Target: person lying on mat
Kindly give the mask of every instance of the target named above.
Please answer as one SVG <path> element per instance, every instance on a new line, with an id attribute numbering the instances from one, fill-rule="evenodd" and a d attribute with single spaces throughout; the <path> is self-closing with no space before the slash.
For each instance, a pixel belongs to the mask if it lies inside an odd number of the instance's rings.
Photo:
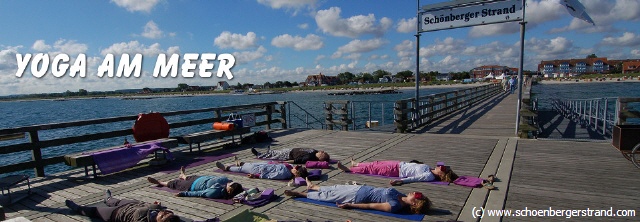
<path id="1" fill-rule="evenodd" d="M 247 173 L 249 178 L 253 178 L 268 179 L 278 180 L 291 179 L 297 177 L 304 177 L 308 176 L 308 172 L 306 168 L 302 166 L 297 165 L 293 166 L 287 163 L 267 162 L 245 163 L 236 161 L 235 166 L 226 166 L 220 162 L 216 162 L 216 166 L 220 169 L 224 171 Z"/>
<path id="2" fill-rule="evenodd" d="M 172 189 L 180 191 L 176 196 L 181 197 L 202 197 L 216 199 L 230 199 L 244 190 L 241 184 L 234 182 L 223 176 L 209 176 L 187 175 L 186 176 L 184 167 L 181 167 L 178 179 L 174 179 L 167 182 L 159 181 L 151 176 L 146 179 L 151 183 Z"/>
<path id="3" fill-rule="evenodd" d="M 320 150 L 320 151 L 314 149 L 308 148 L 295 148 L 275 150 L 271 150 L 269 146 L 269 151 L 262 153 L 258 152 L 255 148 L 252 148 L 251 151 L 257 158 L 264 159 L 287 161 L 294 164 L 304 164 L 308 161 L 325 161 L 329 162 L 330 158 L 329 154 L 324 151 Z"/>
<path id="4" fill-rule="evenodd" d="M 358 174 L 368 174 L 392 177 L 399 177 L 402 179 L 393 180 L 389 181 L 391 185 L 398 185 L 407 183 L 423 181 L 424 182 L 437 180 L 447 182 L 452 182 L 459 177 L 450 169 L 445 166 L 440 166 L 433 168 L 421 162 L 414 160 L 410 162 L 394 161 L 378 161 L 357 163 L 351 158 L 351 167 L 349 168 L 343 165 L 339 162 L 337 163 L 338 168 L 345 172 L 350 172 Z"/>
<path id="5" fill-rule="evenodd" d="M 326 202 L 335 202 L 339 208 L 347 209 L 351 208 L 358 209 L 369 209 L 394 213 L 399 213 L 405 211 L 414 214 L 426 214 L 431 206 L 430 200 L 420 192 L 412 192 L 405 195 L 393 188 L 377 188 L 372 186 L 360 185 L 344 185 L 322 186 L 315 185 L 307 179 L 307 192 L 300 192 L 289 190 L 285 190 L 284 194 L 288 196 L 298 197 L 302 197 L 314 200 Z"/>
<path id="6" fill-rule="evenodd" d="M 158 222 L 178 222 L 182 220 L 171 211 L 164 208 L 159 202 L 155 202 L 152 204 L 146 203 L 136 200 L 117 199 L 111 197 L 111 192 L 107 189 L 104 202 L 106 206 L 91 207 L 85 206 L 81 206 L 70 200 L 65 200 L 65 205 L 73 211 L 82 215 L 94 218 L 98 218 L 103 221 L 114 222 L 129 222 L 133 221 Z"/>

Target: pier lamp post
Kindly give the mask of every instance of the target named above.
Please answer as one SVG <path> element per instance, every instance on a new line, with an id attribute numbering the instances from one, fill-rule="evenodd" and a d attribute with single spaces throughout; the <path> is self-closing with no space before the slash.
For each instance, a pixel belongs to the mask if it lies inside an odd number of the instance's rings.
<path id="1" fill-rule="evenodd" d="M 419 100 L 419 90 L 420 80 L 419 63 L 420 39 L 421 34 L 420 33 L 420 0 L 417 0 L 417 12 L 416 16 L 417 20 L 416 27 L 416 62 L 415 85 L 415 103 L 414 105 L 415 109 L 414 114 L 413 121 L 416 125 L 417 128 L 420 124 L 419 115 L 420 117 Z"/>

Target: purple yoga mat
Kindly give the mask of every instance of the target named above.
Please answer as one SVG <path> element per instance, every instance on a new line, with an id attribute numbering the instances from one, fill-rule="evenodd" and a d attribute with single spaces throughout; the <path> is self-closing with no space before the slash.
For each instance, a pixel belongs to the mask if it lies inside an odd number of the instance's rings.
<path id="1" fill-rule="evenodd" d="M 94 160 L 100 171 L 103 175 L 111 173 L 118 172 L 131 167 L 135 166 L 139 161 L 143 159 L 150 154 L 158 150 L 162 150 L 167 152 L 167 159 L 173 159 L 172 155 L 168 148 L 162 147 L 157 144 L 143 144 L 139 145 L 136 145 L 129 148 L 125 147 L 121 148 L 102 151 L 90 153 Z"/>
<path id="2" fill-rule="evenodd" d="M 225 204 L 232 205 L 234 204 L 234 201 L 231 199 L 219 199 L 205 198 L 201 198 L 208 200 Z M 159 186 L 155 186 L 155 185 L 150 188 L 161 190 L 172 193 L 178 193 L 181 191 L 171 189 L 167 187 Z"/>
<path id="3" fill-rule="evenodd" d="M 273 159 L 259 158 L 258 159 L 257 157 L 253 159 L 268 161 L 272 161 L 277 162 L 284 163 L 287 161 Z M 332 160 L 332 159 L 327 162 L 330 164 L 335 164 L 339 161 L 337 160 Z"/>
<path id="4" fill-rule="evenodd" d="M 361 174 L 349 172 L 351 174 L 363 175 L 368 176 L 384 178 L 395 179 L 400 179 L 402 178 L 396 177 L 392 177 L 379 175 L 367 174 Z M 449 182 L 439 181 L 420 181 L 422 182 L 439 185 L 449 185 Z"/>
<path id="5" fill-rule="evenodd" d="M 198 157 L 191 160 L 192 162 L 188 164 L 184 165 L 186 169 L 193 167 L 219 160 L 235 156 L 236 154 L 229 153 L 231 154 L 227 154 L 216 156 L 210 156 Z M 167 174 L 172 173 L 179 171 L 181 165 L 176 164 L 172 164 L 163 168 L 164 169 L 160 172 Z"/>

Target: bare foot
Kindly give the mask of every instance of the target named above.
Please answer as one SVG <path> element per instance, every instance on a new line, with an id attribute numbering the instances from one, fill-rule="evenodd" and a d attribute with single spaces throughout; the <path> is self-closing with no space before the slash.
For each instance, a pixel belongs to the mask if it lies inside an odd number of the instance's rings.
<path id="1" fill-rule="evenodd" d="M 180 171 L 180 172 L 182 175 L 186 175 L 185 171 L 185 167 L 183 166 L 181 166 Z"/>
<path id="2" fill-rule="evenodd" d="M 337 167 L 344 172 L 350 172 L 350 169 L 342 164 L 342 163 L 338 161 L 337 163 Z"/>
<path id="3" fill-rule="evenodd" d="M 158 185 L 162 185 L 161 184 L 157 179 L 151 177 L 147 177 L 147 179 L 150 183 Z"/>
<path id="4" fill-rule="evenodd" d="M 309 177 L 305 177 L 306 184 L 307 188 L 307 190 L 317 190 L 315 191 L 319 190 L 320 187 L 319 186 L 312 183 L 308 178 Z"/>
<path id="5" fill-rule="evenodd" d="M 354 161 L 353 157 L 351 157 L 350 162 L 351 166 L 354 167 L 358 166 L 358 163 Z"/>

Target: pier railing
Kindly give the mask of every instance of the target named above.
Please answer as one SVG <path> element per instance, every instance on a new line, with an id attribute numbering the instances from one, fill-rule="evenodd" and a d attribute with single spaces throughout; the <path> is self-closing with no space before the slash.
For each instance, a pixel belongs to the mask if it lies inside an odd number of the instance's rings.
<path id="1" fill-rule="evenodd" d="M 426 125 L 453 112 L 472 105 L 477 102 L 481 101 L 504 91 L 500 84 L 488 84 L 488 85 L 435 94 L 419 97 L 419 104 L 416 104 L 415 98 L 399 100 L 395 102 L 394 111 L 394 122 L 397 133 L 405 133 L 413 131 L 418 128 Z"/>
<path id="2" fill-rule="evenodd" d="M 63 163 L 66 152 L 75 153 L 79 150 L 67 151 L 71 147 L 80 147 L 85 149 L 79 151 L 97 149 L 106 147 L 104 139 L 132 136 L 133 132 L 131 128 L 138 115 L 126 116 L 37 125 L 12 128 L 0 129 L 0 140 L 5 140 L 2 144 L 11 143 L 0 147 L 0 155 L 11 154 L 22 152 L 31 152 L 32 160 L 0 166 L 0 174 L 31 169 L 34 169 L 36 176 L 45 176 L 44 167 L 50 165 Z M 255 116 L 255 127 L 263 126 L 269 130 L 272 124 L 276 124 L 283 128 L 287 128 L 286 117 L 286 102 L 268 102 L 263 103 L 199 109 L 168 112 L 161 113 L 168 121 L 173 135 L 175 129 L 191 127 L 199 125 L 204 129 L 210 129 L 213 122 L 226 120 L 228 113 L 234 112 L 242 115 L 251 114 Z M 111 139 L 109 143 L 122 144 L 122 141 L 115 141 Z M 44 158 L 43 153 L 50 156 Z M 81 135 L 80 132 L 88 132 Z"/>
<path id="3" fill-rule="evenodd" d="M 553 109 L 565 117 L 579 123 L 583 126 L 588 127 L 606 137 L 611 138 L 614 125 L 624 125 L 629 124 L 628 120 L 632 118 L 639 118 L 640 115 L 637 109 L 636 111 L 631 104 L 636 103 L 640 103 L 640 98 L 628 98 L 609 97 L 605 98 L 577 99 L 564 100 L 558 99 L 552 99 L 552 105 Z"/>

